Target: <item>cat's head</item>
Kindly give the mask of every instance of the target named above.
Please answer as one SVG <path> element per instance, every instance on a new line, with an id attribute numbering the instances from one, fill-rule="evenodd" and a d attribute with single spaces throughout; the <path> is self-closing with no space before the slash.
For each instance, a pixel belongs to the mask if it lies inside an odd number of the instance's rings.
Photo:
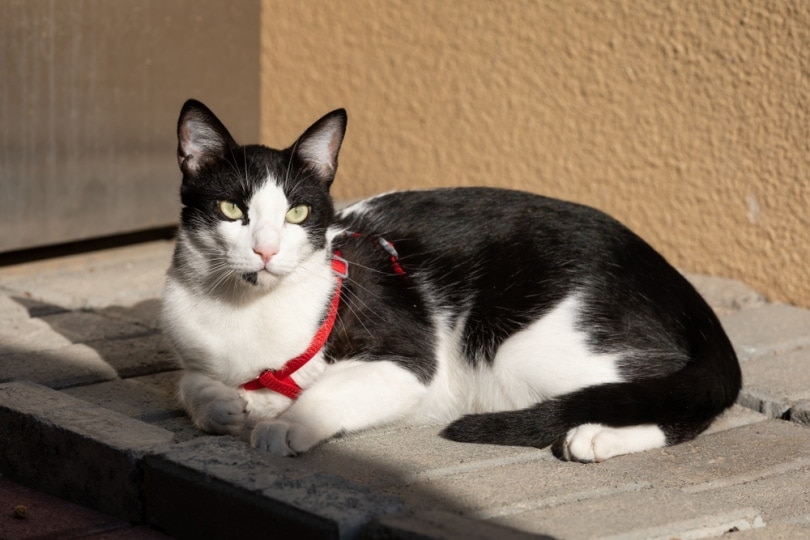
<path id="1" fill-rule="evenodd" d="M 329 188 L 335 177 L 339 152 L 348 119 L 343 109 L 333 111 L 314 123 L 288 149 L 278 150 L 259 145 L 238 145 L 220 120 L 202 103 L 190 99 L 183 105 L 178 122 L 178 162 L 183 175 L 181 191 L 182 209 L 176 264 L 195 274 L 194 280 L 223 285 L 245 284 L 258 289 L 272 288 L 325 247 L 325 233 L 335 214 Z"/>

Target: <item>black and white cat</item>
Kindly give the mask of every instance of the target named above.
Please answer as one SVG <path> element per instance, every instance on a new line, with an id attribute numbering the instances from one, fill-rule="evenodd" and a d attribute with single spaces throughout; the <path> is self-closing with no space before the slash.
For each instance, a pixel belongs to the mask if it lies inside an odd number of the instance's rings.
<path id="1" fill-rule="evenodd" d="M 588 207 L 516 191 L 480 188 L 393 192 L 357 203 L 335 215 L 330 193 L 347 119 L 341 109 L 319 119 L 288 150 L 239 145 L 206 106 L 190 99 L 182 109 L 178 126 L 182 211 L 178 241 L 167 279 L 163 314 L 166 332 L 182 359 L 181 400 L 198 428 L 223 435 L 250 431 L 251 444 L 279 455 L 297 455 L 336 435 L 391 423 L 449 423 L 442 436 L 457 441 L 555 448 L 560 457 L 589 463 L 692 439 L 736 399 L 742 378 L 734 351 L 716 316 L 690 284 L 647 244 L 611 217 Z"/>

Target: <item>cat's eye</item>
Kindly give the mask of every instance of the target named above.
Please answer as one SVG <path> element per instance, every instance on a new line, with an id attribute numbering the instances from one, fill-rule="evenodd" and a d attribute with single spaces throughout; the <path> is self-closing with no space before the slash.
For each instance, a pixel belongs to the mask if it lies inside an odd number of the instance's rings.
<path id="1" fill-rule="evenodd" d="M 227 218 L 231 220 L 237 220 L 241 219 L 244 215 L 242 211 L 237 204 L 231 201 L 224 200 L 219 202 L 219 209 L 223 215 Z"/>
<path id="2" fill-rule="evenodd" d="M 299 224 L 306 220 L 309 215 L 310 211 L 310 207 L 307 205 L 298 205 L 289 209 L 285 216 L 285 220 L 289 223 L 294 224 Z"/>

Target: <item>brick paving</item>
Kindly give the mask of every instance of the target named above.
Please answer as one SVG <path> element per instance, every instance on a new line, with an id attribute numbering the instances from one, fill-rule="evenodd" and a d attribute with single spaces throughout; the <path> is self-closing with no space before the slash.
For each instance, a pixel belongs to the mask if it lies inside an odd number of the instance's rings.
<path id="1" fill-rule="evenodd" d="M 546 450 L 451 443 L 436 436 L 440 427 L 386 428 L 336 439 L 302 457 L 284 460 L 256 451 L 237 438 L 209 436 L 194 429 L 173 397 L 179 372 L 156 324 L 163 276 L 170 259 L 172 242 L 157 242 L 0 268 L 0 507 L 0 538 L 52 537 L 131 538 L 189 537 L 364 538 L 701 538 L 728 535 L 741 538 L 810 538 L 810 310 L 769 302 L 744 284 L 714 277 L 689 276 L 718 312 L 741 358 L 746 383 L 737 405 L 695 441 L 589 465 L 559 462 Z M 26 518 L 13 517 L 13 507 L 21 504 L 31 509 Z"/>

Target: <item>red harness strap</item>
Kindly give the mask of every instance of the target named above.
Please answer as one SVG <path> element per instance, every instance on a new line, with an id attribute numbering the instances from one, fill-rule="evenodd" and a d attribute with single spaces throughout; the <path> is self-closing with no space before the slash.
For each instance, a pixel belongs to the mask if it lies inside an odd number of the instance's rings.
<path id="1" fill-rule="evenodd" d="M 337 279 L 337 283 L 324 321 L 316 332 L 308 348 L 300 355 L 287 362 L 279 370 L 266 370 L 257 377 L 241 386 L 246 390 L 270 389 L 293 400 L 297 399 L 302 390 L 300 386 L 292 379 L 292 375 L 316 355 L 324 346 L 332 330 L 337 317 L 343 280 L 348 277 L 348 262 L 342 258 L 340 250 L 335 250 L 330 264 Z M 345 236 L 367 238 L 376 242 L 388 255 L 394 272 L 407 279 L 407 274 L 399 263 L 398 254 L 392 243 L 381 237 L 369 236 L 358 233 L 346 232 Z"/>
<path id="2" fill-rule="evenodd" d="M 348 276 L 348 262 L 340 256 L 340 251 L 335 251 L 330 265 L 337 278 L 337 284 L 330 303 L 325 320 L 316 332 L 308 348 L 300 355 L 289 361 L 278 370 L 267 370 L 260 374 L 258 378 L 251 380 L 243 385 L 244 390 L 257 390 L 265 388 L 275 391 L 293 400 L 297 399 L 302 389 L 292 378 L 291 376 L 317 354 L 325 344 L 331 332 L 337 317 L 343 279 Z"/>

